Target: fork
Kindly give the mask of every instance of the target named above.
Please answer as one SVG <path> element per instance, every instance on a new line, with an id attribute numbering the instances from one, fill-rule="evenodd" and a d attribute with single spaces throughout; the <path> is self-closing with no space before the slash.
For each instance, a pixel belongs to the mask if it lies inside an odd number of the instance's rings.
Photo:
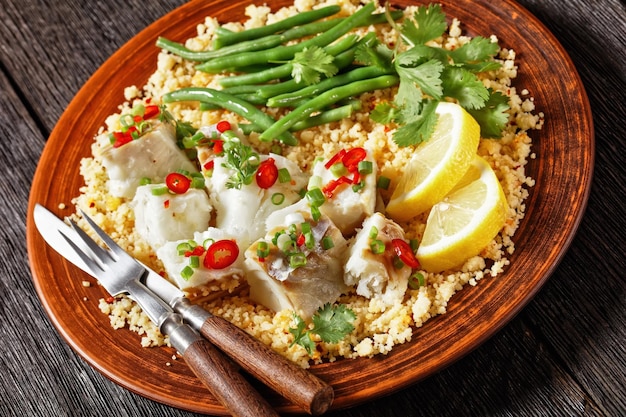
<path id="1" fill-rule="evenodd" d="M 140 280 L 149 272 L 139 262 L 129 255 L 89 217 L 81 211 L 83 217 L 108 248 L 101 247 L 82 229 L 74 221 L 68 220 L 81 242 L 75 242 L 61 230 L 59 231 L 68 243 L 109 293 L 113 296 L 124 293 L 128 293 L 156 325 L 163 334 L 169 335 L 170 342 L 183 357 L 196 376 L 202 381 L 223 406 L 235 416 L 279 416 L 274 409 L 261 396 L 238 371 L 237 366 L 221 352 L 189 326 L 183 322 L 182 317 L 167 304 L 143 284 Z M 85 244 L 79 247 L 78 243 Z"/>

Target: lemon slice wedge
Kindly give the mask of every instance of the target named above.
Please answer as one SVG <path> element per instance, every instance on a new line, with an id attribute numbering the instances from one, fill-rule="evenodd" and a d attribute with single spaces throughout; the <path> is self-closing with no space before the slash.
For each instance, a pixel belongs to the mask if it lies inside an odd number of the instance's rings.
<path id="1" fill-rule="evenodd" d="M 412 157 L 393 192 L 386 208 L 387 215 L 397 221 L 406 221 L 430 208 L 448 194 L 465 173 L 477 151 L 480 138 L 480 127 L 473 117 L 458 104 L 446 102 L 440 102 L 436 109 L 438 121 L 434 131 L 429 140 L 417 146 L 415 152 Z"/>
<path id="2" fill-rule="evenodd" d="M 441 201 L 434 205 L 428 217 L 424 233 L 416 255 L 423 269 L 429 272 L 440 272 L 450 268 L 459 266 L 468 259 L 476 255 L 490 243 L 505 224 L 508 208 L 507 201 L 500 183 L 490 166 L 481 156 L 475 156 L 470 167 L 454 189 Z"/>

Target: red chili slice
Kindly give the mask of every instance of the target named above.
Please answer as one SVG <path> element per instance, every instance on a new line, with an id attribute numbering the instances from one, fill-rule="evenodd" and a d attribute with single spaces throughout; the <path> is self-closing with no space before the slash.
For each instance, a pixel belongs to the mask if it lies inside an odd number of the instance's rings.
<path id="1" fill-rule="evenodd" d="M 215 269 L 223 269 L 233 264 L 239 256 L 239 249 L 236 243 L 232 240 L 219 240 L 210 245 L 206 251 L 206 254 L 203 263 L 206 268 Z"/>
<path id="2" fill-rule="evenodd" d="M 213 150 L 214 154 L 219 155 L 223 153 L 224 152 L 223 147 L 224 142 L 221 140 L 214 140 L 213 143 Z"/>
<path id="3" fill-rule="evenodd" d="M 146 106 L 145 109 L 143 117 L 144 120 L 150 119 L 160 114 L 160 110 L 159 106 L 155 105 L 149 105 L 151 106 Z"/>
<path id="4" fill-rule="evenodd" d="M 189 189 L 191 184 L 191 180 L 183 174 L 174 172 L 167 175 L 165 182 L 169 190 L 170 190 L 176 194 L 183 194 Z"/>
<path id="5" fill-rule="evenodd" d="M 256 175 L 256 181 L 258 186 L 263 189 L 267 189 L 271 187 L 277 181 L 278 177 L 278 170 L 276 166 L 273 158 L 268 158 L 260 164 L 257 170 Z"/>
<path id="6" fill-rule="evenodd" d="M 231 124 L 227 121 L 224 120 L 217 123 L 216 128 L 218 131 L 218 132 L 222 133 L 226 131 L 231 130 Z"/>
<path id="7" fill-rule="evenodd" d="M 405 241 L 401 239 L 392 239 L 392 246 L 396 254 L 404 264 L 408 266 L 413 269 L 416 269 L 420 267 L 419 262 L 414 253 L 410 245 Z"/>
<path id="8" fill-rule="evenodd" d="M 118 148 L 132 141 L 133 139 L 130 131 L 126 131 L 128 132 L 113 132 L 113 136 L 115 140 L 113 144 L 113 148 Z"/>
<path id="9" fill-rule="evenodd" d="M 367 154 L 364 148 L 358 147 L 350 150 L 345 154 L 341 160 L 348 170 L 352 172 L 358 169 L 358 164 L 366 158 Z"/>
<path id="10" fill-rule="evenodd" d="M 333 165 L 342 159 L 346 153 L 345 149 L 342 149 L 338 152 L 332 157 L 330 159 L 325 165 L 325 169 L 330 169 Z"/>

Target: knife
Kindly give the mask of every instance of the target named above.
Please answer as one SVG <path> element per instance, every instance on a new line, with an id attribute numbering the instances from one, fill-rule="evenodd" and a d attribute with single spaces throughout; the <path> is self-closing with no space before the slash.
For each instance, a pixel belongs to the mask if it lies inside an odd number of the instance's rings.
<path id="1" fill-rule="evenodd" d="M 285 358 L 243 330 L 224 319 L 210 313 L 199 306 L 192 304 L 181 290 L 151 269 L 142 264 L 147 272 L 144 279 L 145 286 L 171 307 L 176 312 L 182 316 L 183 320 L 191 326 L 253 376 L 296 405 L 313 415 L 319 415 L 328 410 L 334 398 L 334 393 L 332 387 L 314 375 Z M 90 269 L 59 231 L 60 230 L 73 242 L 81 242 L 75 230 L 40 204 L 36 204 L 33 213 L 35 225 L 46 242 L 67 260 L 87 273 L 93 275 Z"/>

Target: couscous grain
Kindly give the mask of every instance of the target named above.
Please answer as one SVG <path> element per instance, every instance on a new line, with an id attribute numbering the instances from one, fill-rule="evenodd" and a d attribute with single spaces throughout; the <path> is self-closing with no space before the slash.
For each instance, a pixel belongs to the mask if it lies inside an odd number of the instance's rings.
<path id="1" fill-rule="evenodd" d="M 525 167 L 529 158 L 534 158 L 529 131 L 542 129 L 543 115 L 537 111 L 531 93 L 532 86 L 524 86 L 519 94 L 513 83 L 518 71 L 515 51 L 502 47 L 496 58 L 501 68 L 481 75 L 484 85 L 507 95 L 510 103 L 510 121 L 499 140 L 482 139 L 477 153 L 487 160 L 498 176 L 510 207 L 505 226 L 495 239 L 478 255 L 469 259 L 457 270 L 444 273 L 423 273 L 426 284 L 416 289 L 408 289 L 403 300 L 390 306 L 375 298 L 370 300 L 352 293 L 341 295 L 339 301 L 356 313 L 353 332 L 337 344 L 319 342 L 318 349 L 310 355 L 302 346 L 292 344 L 293 313 L 289 311 L 276 312 L 250 301 L 245 285 L 238 280 L 219 282 L 192 292 L 188 295 L 211 312 L 232 322 L 304 368 L 318 362 L 386 354 L 396 345 L 411 341 L 414 330 L 433 317 L 445 313 L 449 300 L 466 285 L 474 286 L 487 277 L 496 277 L 505 271 L 515 247 L 513 236 L 525 214 L 525 201 L 535 181 L 526 175 Z M 161 96 L 176 89 L 193 86 L 220 88 L 217 82 L 221 76 L 196 71 L 194 64 L 162 50 L 158 57 L 155 70 L 144 87 L 130 86 L 124 90 L 124 102 L 119 107 L 119 112 L 107 118 L 93 145 L 93 157 L 83 159 L 79 170 L 86 183 L 73 203 L 88 214 L 130 254 L 159 272 L 164 272 L 163 266 L 151 248 L 135 231 L 133 210 L 128 200 L 110 195 L 107 188 L 107 175 L 97 150 L 108 141 L 107 133 L 120 129 L 120 115 L 130 110 L 136 103 L 159 103 Z M 343 148 L 362 146 L 372 150 L 381 174 L 396 182 L 411 153 L 411 147 L 401 148 L 392 140 L 390 130 L 369 118 L 369 106 L 364 106 L 349 119 L 305 130 L 297 134 L 299 144 L 283 148 L 283 155 L 297 164 L 305 172 L 309 172 L 316 158 L 329 156 Z M 167 345 L 168 341 L 133 301 L 125 296 L 98 301 L 100 310 L 109 316 L 111 326 L 117 329 L 126 327 L 141 336 L 141 346 L 148 347 Z M 293 6 L 272 12 L 269 7 L 249 5 L 246 9 L 247 20 L 222 26 L 233 31 L 262 26 L 294 14 L 324 5 L 339 4 L 344 15 L 351 15 L 362 3 L 354 0 L 343 1 L 295 0 Z M 168 106 L 168 110 L 178 119 L 199 126 L 213 124 L 221 120 L 237 123 L 244 121 L 238 116 L 224 111 L 203 111 L 196 104 L 176 103 Z M 220 23 L 208 16 L 197 28 L 197 36 L 186 41 L 186 46 L 194 51 L 210 48 Z M 463 35 L 462 22 L 453 18 L 445 36 L 432 43 L 453 50 L 471 39 Z M 402 225 L 408 238 L 420 238 L 425 228 L 426 213 Z M 364 103 L 377 102 L 392 98 L 392 90 L 380 90 L 360 96 Z M 387 44 L 396 42 L 397 33 L 387 25 L 378 25 L 378 36 Z M 269 144 L 256 142 L 256 134 L 251 134 L 250 141 L 262 152 L 268 152 Z M 269 112 L 279 118 L 279 108 Z M 389 192 L 382 192 L 382 199 L 389 199 Z M 414 8 L 407 8 L 407 15 L 412 14 Z"/>

